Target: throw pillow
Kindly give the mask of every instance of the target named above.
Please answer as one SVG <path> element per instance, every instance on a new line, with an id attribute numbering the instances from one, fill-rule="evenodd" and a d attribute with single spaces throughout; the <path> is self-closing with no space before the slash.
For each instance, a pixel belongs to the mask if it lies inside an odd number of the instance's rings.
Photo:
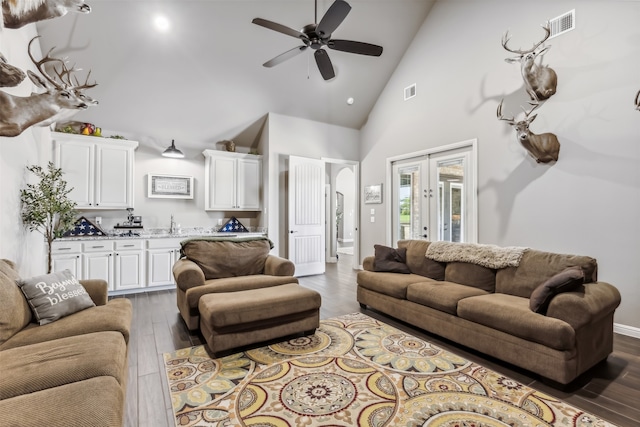
<path id="1" fill-rule="evenodd" d="M 585 279 L 584 271 L 578 266 L 574 266 L 567 268 L 553 276 L 538 286 L 532 293 L 530 297 L 530 309 L 536 313 L 545 314 L 550 303 L 553 297 L 559 293 L 572 291 L 577 289 L 584 283 Z"/>
<path id="2" fill-rule="evenodd" d="M 28 279 L 17 281 L 28 302 L 39 324 L 44 325 L 55 321 L 61 318 L 96 305 L 84 288 L 68 269 L 63 271 L 39 276 Z"/>
<path id="3" fill-rule="evenodd" d="M 374 271 L 379 272 L 388 272 L 408 274 L 412 272 L 406 264 L 406 248 L 400 248 L 396 249 L 380 245 L 374 245 L 375 256 L 374 257 Z"/>

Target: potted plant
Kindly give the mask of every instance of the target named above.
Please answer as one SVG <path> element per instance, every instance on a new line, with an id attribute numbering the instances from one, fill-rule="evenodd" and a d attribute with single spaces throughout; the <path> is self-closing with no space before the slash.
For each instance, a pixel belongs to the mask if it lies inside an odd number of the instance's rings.
<path id="1" fill-rule="evenodd" d="M 55 167 L 53 163 L 49 162 L 46 169 L 36 165 L 28 166 L 27 170 L 33 173 L 40 181 L 35 184 L 27 184 L 26 188 L 21 190 L 22 218 L 23 224 L 31 231 L 37 231 L 44 235 L 48 246 L 48 262 L 47 273 L 51 273 L 52 265 L 52 242 L 57 237 L 61 237 L 66 230 L 70 229 L 74 222 L 76 214 L 75 208 L 76 203 L 67 197 L 72 189 L 67 189 L 67 183 L 62 177 L 62 170 Z"/>

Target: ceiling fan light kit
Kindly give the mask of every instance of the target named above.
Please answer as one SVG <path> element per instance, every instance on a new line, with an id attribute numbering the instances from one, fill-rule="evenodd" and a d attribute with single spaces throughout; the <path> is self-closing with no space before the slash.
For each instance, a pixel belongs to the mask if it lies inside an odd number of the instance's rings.
<path id="1" fill-rule="evenodd" d="M 303 44 L 285 52 L 264 63 L 263 66 L 269 68 L 279 64 L 301 53 L 309 48 L 314 50 L 314 56 L 318 69 L 324 80 L 329 80 L 335 77 L 335 72 L 331 61 L 327 52 L 323 47 L 344 52 L 370 56 L 380 56 L 383 50 L 381 46 L 357 41 L 332 39 L 332 34 L 343 21 L 351 10 L 351 6 L 345 0 L 337 0 L 332 4 L 319 22 L 317 22 L 317 0 L 315 0 L 315 23 L 307 25 L 300 31 L 275 22 L 260 18 L 253 19 L 252 23 L 266 28 L 301 40 Z"/>

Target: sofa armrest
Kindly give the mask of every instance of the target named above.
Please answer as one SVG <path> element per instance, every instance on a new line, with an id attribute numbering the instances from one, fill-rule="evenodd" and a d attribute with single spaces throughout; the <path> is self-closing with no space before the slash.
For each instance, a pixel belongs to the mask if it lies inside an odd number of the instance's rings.
<path id="1" fill-rule="evenodd" d="M 595 282 L 583 285 L 585 291 L 570 292 L 562 293 L 555 296 L 550 303 L 547 312 L 547 316 L 559 319 L 569 323 L 576 330 L 588 324 L 596 321 L 610 314 L 619 306 L 621 299 L 618 289 L 609 283 L 601 282 Z"/>
<path id="2" fill-rule="evenodd" d="M 184 258 L 177 261 L 172 268 L 173 274 L 177 285 L 181 290 L 185 291 L 191 288 L 205 285 L 205 278 L 204 273 L 196 263 Z"/>
<path id="3" fill-rule="evenodd" d="M 281 276 L 293 276 L 295 272 L 295 264 L 290 260 L 273 255 L 269 254 L 266 259 L 265 262 L 264 274 L 268 275 Z"/>
<path id="4" fill-rule="evenodd" d="M 368 256 L 364 258 L 362 264 L 364 270 L 370 271 L 374 271 L 374 261 L 375 257 L 373 256 Z"/>
<path id="5" fill-rule="evenodd" d="M 80 284 L 84 287 L 96 306 L 106 305 L 108 298 L 108 285 L 106 281 L 101 279 L 87 279 L 83 280 L 79 280 Z"/>

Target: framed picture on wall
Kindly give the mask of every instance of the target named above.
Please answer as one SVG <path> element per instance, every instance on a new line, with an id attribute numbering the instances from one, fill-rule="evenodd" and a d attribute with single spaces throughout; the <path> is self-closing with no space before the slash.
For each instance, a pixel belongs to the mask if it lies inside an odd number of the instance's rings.
<path id="1" fill-rule="evenodd" d="M 147 197 L 154 198 L 193 199 L 194 194 L 193 189 L 194 179 L 190 176 L 182 176 L 158 174 L 148 174 L 148 192 Z"/>
<path id="2" fill-rule="evenodd" d="M 364 204 L 378 204 L 382 203 L 382 184 L 373 185 L 365 186 L 364 195 Z"/>

